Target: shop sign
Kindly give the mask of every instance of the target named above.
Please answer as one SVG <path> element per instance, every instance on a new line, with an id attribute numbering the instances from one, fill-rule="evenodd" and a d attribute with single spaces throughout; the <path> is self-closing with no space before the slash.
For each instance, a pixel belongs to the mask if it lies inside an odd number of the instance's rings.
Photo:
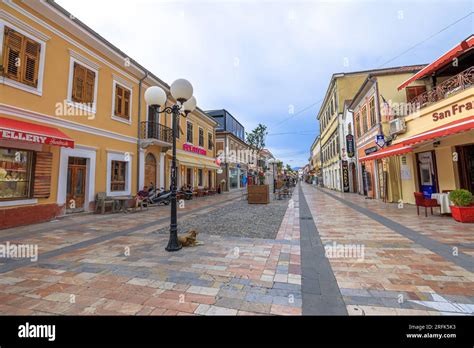
<path id="1" fill-rule="evenodd" d="M 206 155 L 207 151 L 199 147 L 194 146 L 189 144 L 183 144 L 183 150 L 187 152 L 197 153 L 198 154 L 202 155 Z"/>
<path id="2" fill-rule="evenodd" d="M 364 150 L 366 155 L 372 154 L 373 153 L 377 151 L 378 149 L 378 147 L 376 146 L 372 147 L 371 147 Z"/>
<path id="3" fill-rule="evenodd" d="M 342 168 L 343 186 L 344 192 L 348 192 L 350 191 L 349 182 L 349 174 L 348 161 L 342 161 Z"/>
<path id="4" fill-rule="evenodd" d="M 462 113 L 463 109 L 468 110 L 472 110 L 473 108 L 473 103 L 471 102 L 467 102 L 463 104 L 461 104 L 455 103 L 448 108 L 442 111 L 433 113 L 432 115 L 432 119 L 435 123 L 436 122 L 455 115 L 458 113 Z"/>
<path id="5" fill-rule="evenodd" d="M 383 148 L 385 145 L 385 138 L 383 134 L 378 134 L 380 135 L 376 135 L 376 137 L 375 141 L 376 145 L 380 147 L 381 148 Z"/>
<path id="6" fill-rule="evenodd" d="M 72 147 L 74 143 L 70 141 L 38 135 L 22 132 L 10 130 L 0 130 L 0 139 L 8 139 L 28 142 L 40 144 L 55 145 L 57 146 Z"/>
<path id="7" fill-rule="evenodd" d="M 223 172 L 223 170 L 221 169 L 217 169 L 217 174 L 222 174 Z"/>
<path id="8" fill-rule="evenodd" d="M 346 137 L 346 140 L 347 156 L 350 158 L 354 157 L 355 153 L 354 138 L 352 134 L 348 134 Z"/>

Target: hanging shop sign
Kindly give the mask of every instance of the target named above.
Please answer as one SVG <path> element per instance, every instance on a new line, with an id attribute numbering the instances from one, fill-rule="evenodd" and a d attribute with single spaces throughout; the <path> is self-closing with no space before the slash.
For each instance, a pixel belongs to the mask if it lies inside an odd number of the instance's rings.
<path id="1" fill-rule="evenodd" d="M 376 135 L 376 137 L 375 142 L 378 147 L 383 148 L 385 145 L 385 138 L 383 134 L 378 134 L 380 135 Z"/>
<path id="2" fill-rule="evenodd" d="M 202 155 L 206 155 L 207 151 L 199 147 L 194 146 L 189 144 L 183 144 L 183 150 L 187 152 L 197 153 L 198 154 Z"/>
<path id="3" fill-rule="evenodd" d="M 342 161 L 342 168 L 343 186 L 344 192 L 348 192 L 350 191 L 349 182 L 349 172 L 348 161 Z"/>
<path id="4" fill-rule="evenodd" d="M 378 149 L 378 147 L 377 146 L 373 146 L 373 147 L 368 148 L 364 150 L 366 155 L 368 155 L 377 151 Z"/>
<path id="5" fill-rule="evenodd" d="M 346 140 L 347 156 L 350 158 L 354 157 L 355 153 L 355 151 L 354 138 L 352 134 L 348 134 L 346 137 Z"/>

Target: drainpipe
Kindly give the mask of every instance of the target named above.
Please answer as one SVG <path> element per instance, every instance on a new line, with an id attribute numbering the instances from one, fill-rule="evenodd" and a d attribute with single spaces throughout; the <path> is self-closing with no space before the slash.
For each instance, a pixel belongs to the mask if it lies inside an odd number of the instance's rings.
<path id="1" fill-rule="evenodd" d="M 140 179 L 140 160 L 141 138 L 141 118 L 142 96 L 142 86 L 143 82 L 148 76 L 148 71 L 145 71 L 145 74 L 143 78 L 139 80 L 139 88 L 138 115 L 138 125 L 137 140 L 138 138 L 137 145 L 137 172 L 136 170 L 137 178 L 137 192 L 141 191 L 139 179 Z"/>

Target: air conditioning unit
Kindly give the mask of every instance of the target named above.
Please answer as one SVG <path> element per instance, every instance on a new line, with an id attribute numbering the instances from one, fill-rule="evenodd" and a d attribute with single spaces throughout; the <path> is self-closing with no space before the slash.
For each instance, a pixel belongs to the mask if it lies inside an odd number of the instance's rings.
<path id="1" fill-rule="evenodd" d="M 405 120 L 402 118 L 398 118 L 393 120 L 389 122 L 390 133 L 391 135 L 396 134 L 398 134 L 406 132 L 406 127 Z"/>

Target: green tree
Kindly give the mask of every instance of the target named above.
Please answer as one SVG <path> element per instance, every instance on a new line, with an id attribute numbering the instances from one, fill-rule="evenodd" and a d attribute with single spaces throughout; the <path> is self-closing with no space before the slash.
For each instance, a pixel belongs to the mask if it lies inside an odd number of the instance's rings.
<path id="1" fill-rule="evenodd" d="M 247 143 L 255 148 L 258 152 L 265 148 L 265 143 L 266 137 L 268 133 L 267 130 L 267 126 L 260 124 L 251 132 L 249 133 L 246 132 Z"/>

